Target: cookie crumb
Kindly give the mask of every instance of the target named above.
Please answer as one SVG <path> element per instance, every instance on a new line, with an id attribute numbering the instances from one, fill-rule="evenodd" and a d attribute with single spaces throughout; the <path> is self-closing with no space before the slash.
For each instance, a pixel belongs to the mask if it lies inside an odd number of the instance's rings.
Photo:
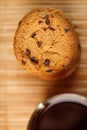
<path id="1" fill-rule="evenodd" d="M 25 61 L 23 60 L 21 61 L 22 65 L 25 65 Z"/>
<path id="2" fill-rule="evenodd" d="M 33 38 L 35 38 L 36 34 L 37 33 L 34 33 L 30 36 Z"/>
<path id="3" fill-rule="evenodd" d="M 39 47 L 42 45 L 42 41 L 38 41 L 37 44 Z"/>
<path id="4" fill-rule="evenodd" d="M 26 54 L 29 58 L 30 57 L 31 51 L 28 49 L 26 49 Z"/>
<path id="5" fill-rule="evenodd" d="M 45 59 L 44 64 L 45 66 L 49 66 L 50 62 L 50 60 L 49 59 Z"/>
<path id="6" fill-rule="evenodd" d="M 69 32 L 70 30 L 70 28 L 65 28 L 65 32 Z"/>
<path id="7" fill-rule="evenodd" d="M 31 56 L 30 61 L 36 64 L 40 63 L 39 62 L 39 60 L 34 57 L 32 57 Z"/>

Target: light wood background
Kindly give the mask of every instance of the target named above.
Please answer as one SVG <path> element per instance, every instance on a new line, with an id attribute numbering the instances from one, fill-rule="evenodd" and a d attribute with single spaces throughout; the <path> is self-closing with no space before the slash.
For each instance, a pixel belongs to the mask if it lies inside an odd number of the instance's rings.
<path id="1" fill-rule="evenodd" d="M 64 93 L 78 93 L 82 95 L 87 96 L 87 0 L 0 0 L 0 130 L 26 130 L 27 124 L 30 117 L 32 113 L 38 104 L 38 103 L 47 99 L 47 98 L 57 94 Z M 56 82 L 51 82 L 42 80 L 35 77 L 31 75 L 20 67 L 14 55 L 13 46 L 13 39 L 16 28 L 18 23 L 23 16 L 32 9 L 36 7 L 55 7 L 61 9 L 67 13 L 71 18 L 77 32 L 79 36 L 82 49 L 81 61 L 77 70 L 73 75 L 66 79 L 62 81 Z"/>

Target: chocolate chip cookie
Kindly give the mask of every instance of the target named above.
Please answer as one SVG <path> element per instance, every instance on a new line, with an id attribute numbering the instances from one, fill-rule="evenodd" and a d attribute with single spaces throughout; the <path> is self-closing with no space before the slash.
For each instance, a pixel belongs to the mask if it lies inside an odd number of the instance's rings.
<path id="1" fill-rule="evenodd" d="M 77 35 L 76 32 L 75 32 L 72 24 L 71 21 L 65 13 L 59 10 L 52 8 L 38 8 L 33 10 L 29 13 L 19 22 L 17 30 L 15 34 L 14 41 L 14 50 L 16 57 L 18 61 L 22 66 L 23 68 L 27 70 L 33 74 L 43 78 L 43 79 L 54 80 L 58 80 L 62 79 L 66 77 L 72 73 L 76 67 L 79 60 L 81 49 L 80 50 L 79 40 Z"/>

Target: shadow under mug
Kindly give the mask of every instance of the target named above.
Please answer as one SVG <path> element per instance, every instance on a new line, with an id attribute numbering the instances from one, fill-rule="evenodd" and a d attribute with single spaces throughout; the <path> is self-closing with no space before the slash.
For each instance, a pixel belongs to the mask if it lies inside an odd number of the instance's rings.
<path id="1" fill-rule="evenodd" d="M 87 99 L 85 97 L 75 94 L 62 94 L 53 97 L 44 102 L 41 102 L 38 106 L 36 110 L 34 112 L 28 124 L 27 130 L 87 130 Z"/>

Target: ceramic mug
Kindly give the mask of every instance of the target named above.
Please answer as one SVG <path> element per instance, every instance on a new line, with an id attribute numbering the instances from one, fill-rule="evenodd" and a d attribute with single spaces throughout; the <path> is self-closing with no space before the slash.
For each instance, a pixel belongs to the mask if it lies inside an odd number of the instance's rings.
<path id="1" fill-rule="evenodd" d="M 41 102 L 38 106 L 36 110 L 34 112 L 28 124 L 27 130 L 87 130 L 87 101 L 86 97 L 81 96 L 76 94 L 62 94 L 53 97 L 44 102 Z"/>

